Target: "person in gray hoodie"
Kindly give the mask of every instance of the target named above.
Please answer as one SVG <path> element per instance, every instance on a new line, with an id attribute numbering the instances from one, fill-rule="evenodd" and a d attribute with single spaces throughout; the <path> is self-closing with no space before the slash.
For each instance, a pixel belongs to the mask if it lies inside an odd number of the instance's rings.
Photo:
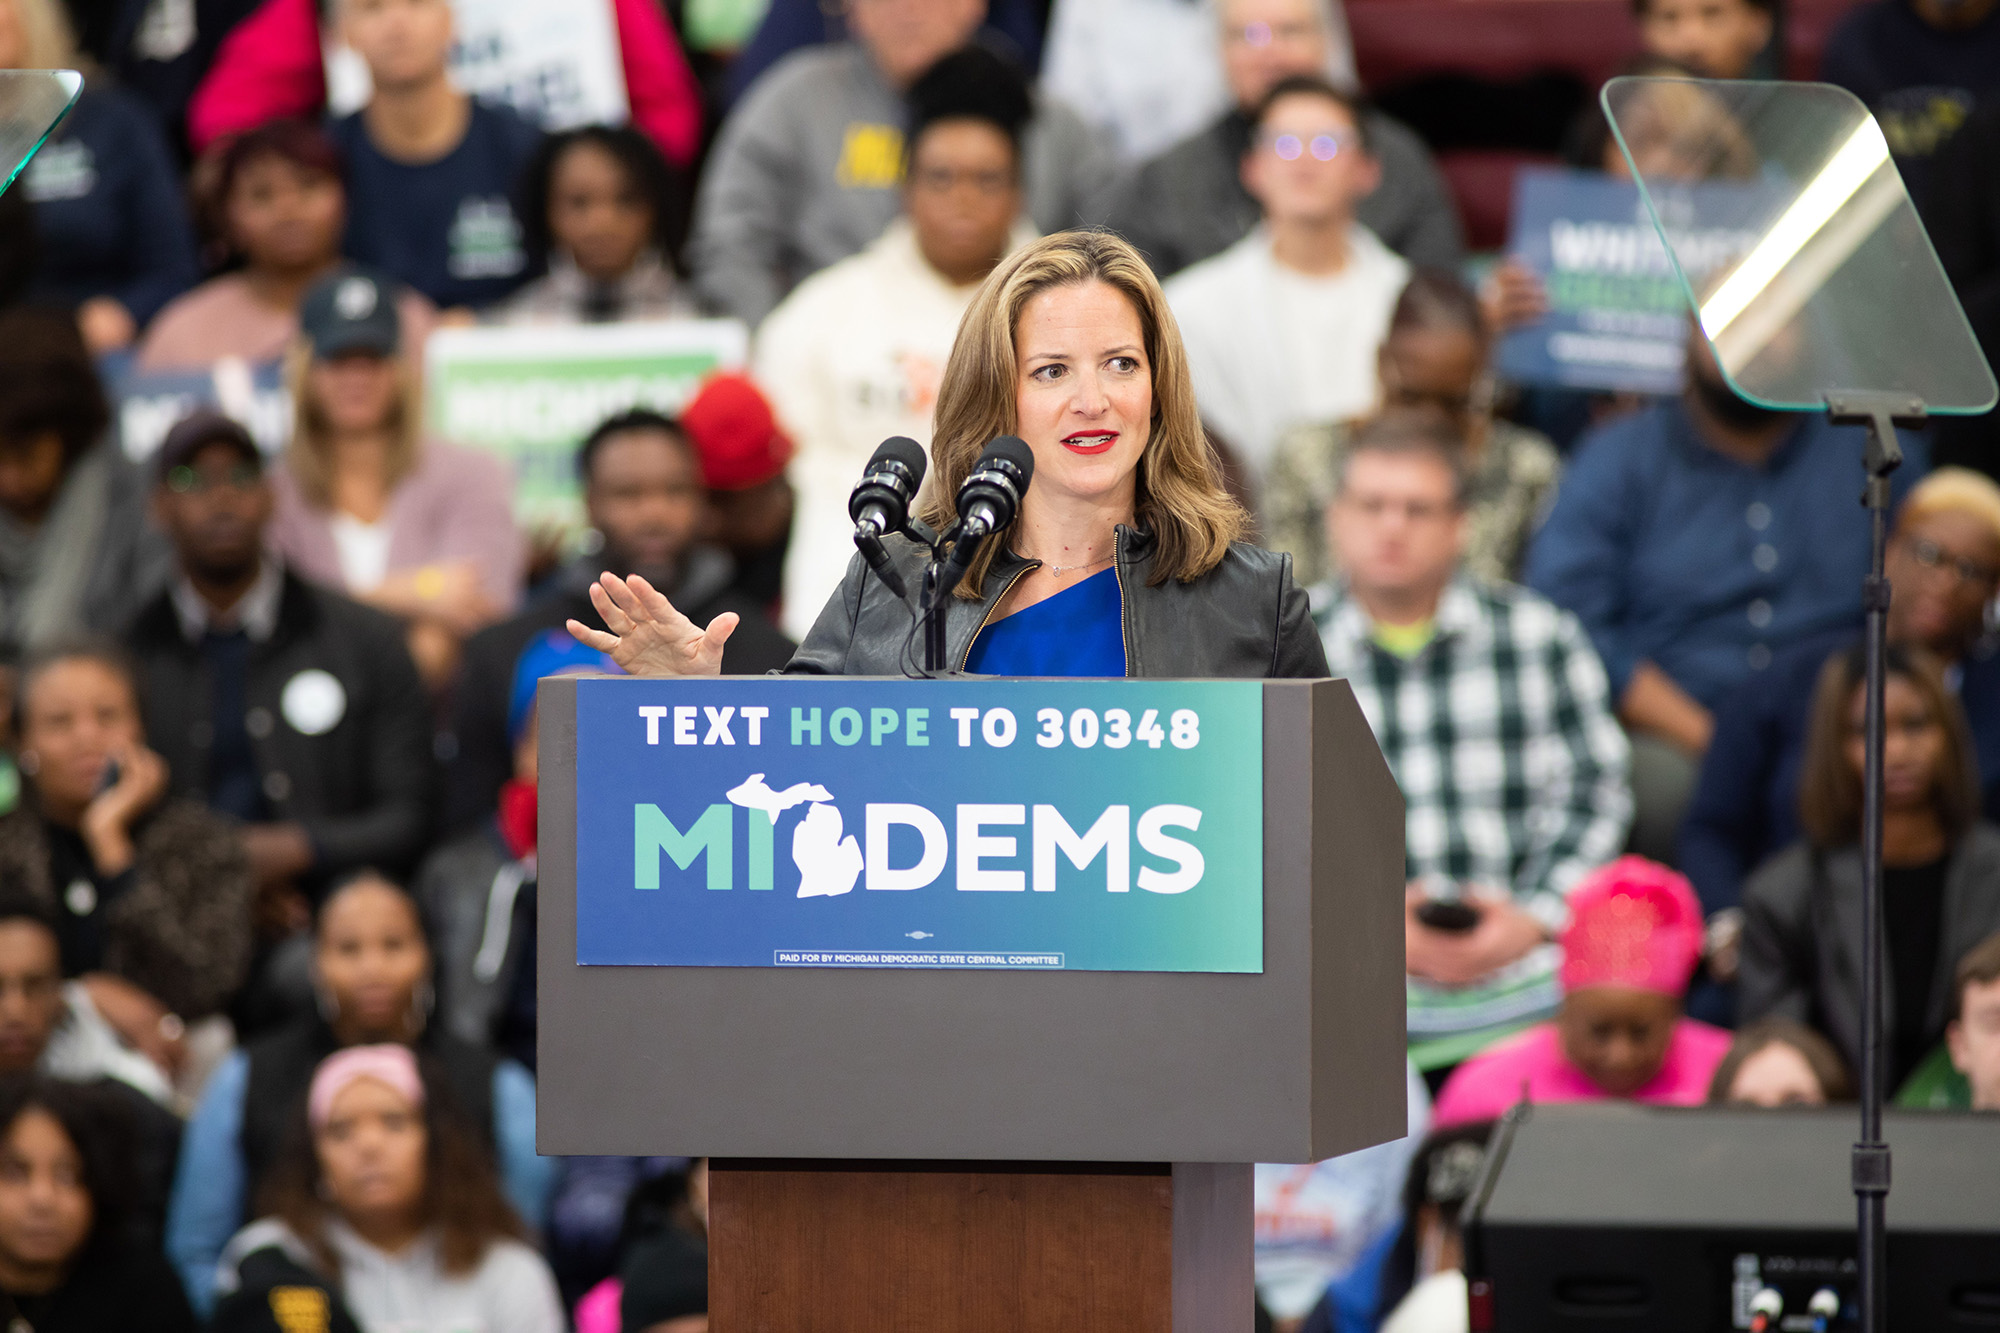
<path id="1" fill-rule="evenodd" d="M 900 210 L 908 88 L 939 59 L 971 43 L 986 14 L 986 0 L 846 0 L 849 41 L 797 52 L 776 65 L 751 88 L 720 131 L 697 198 L 690 256 L 698 293 L 713 308 L 756 324 L 803 278 L 862 249 L 882 233 Z M 1081 221 L 1084 201 L 1111 180 L 1109 151 L 1074 111 L 1044 97 L 1023 137 L 1023 169 L 1028 211 L 1042 231 L 1060 231 Z"/>
<path id="2" fill-rule="evenodd" d="M 1234 106 L 1206 128 L 1124 173 L 1088 201 L 1086 221 L 1116 230 L 1138 248 L 1162 279 L 1238 243 L 1259 221 L 1262 211 L 1241 180 L 1241 164 L 1252 137 L 1254 112 L 1277 84 L 1289 76 L 1318 75 L 1347 88 L 1345 27 L 1335 0 L 1216 0 L 1221 61 Z M 1381 167 L 1381 185 L 1358 205 L 1357 220 L 1414 266 L 1455 269 L 1463 257 L 1463 235 L 1453 200 L 1426 146 L 1409 127 L 1377 110 L 1363 111 L 1363 133 Z"/>

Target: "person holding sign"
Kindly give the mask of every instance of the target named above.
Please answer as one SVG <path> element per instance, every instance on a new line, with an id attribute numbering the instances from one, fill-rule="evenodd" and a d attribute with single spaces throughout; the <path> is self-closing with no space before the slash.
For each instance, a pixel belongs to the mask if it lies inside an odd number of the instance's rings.
<path id="1" fill-rule="evenodd" d="M 966 314 L 940 389 L 925 521 L 942 528 L 956 518 L 955 496 L 990 439 L 1013 432 L 1033 451 L 1036 473 L 1015 520 L 986 541 L 943 609 L 948 664 L 1004 674 L 1106 674 L 1139 677 L 1321 677 L 1326 660 L 1286 557 L 1239 542 L 1246 515 L 1222 487 L 1219 467 L 1202 434 L 1183 348 L 1156 279 L 1132 246 L 1105 232 L 1065 232 L 1017 250 L 988 277 Z M 726 613 L 700 629 L 643 579 L 603 575 L 590 592 L 606 630 L 568 621 L 569 632 L 637 676 L 714 675 L 738 617 Z M 815 674 L 901 675 L 914 605 L 891 593 L 857 556 L 786 671 Z M 886 540 L 906 587 L 918 588 L 927 552 L 903 537 Z"/>

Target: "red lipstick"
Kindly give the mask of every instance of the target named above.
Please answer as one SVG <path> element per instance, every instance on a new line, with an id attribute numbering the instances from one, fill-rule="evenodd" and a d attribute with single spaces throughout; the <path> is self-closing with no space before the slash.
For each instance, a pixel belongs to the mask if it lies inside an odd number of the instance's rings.
<path id="1" fill-rule="evenodd" d="M 1080 431 L 1060 441 L 1072 453 L 1088 456 L 1101 454 L 1109 450 L 1117 441 L 1118 432 L 1106 430 Z"/>

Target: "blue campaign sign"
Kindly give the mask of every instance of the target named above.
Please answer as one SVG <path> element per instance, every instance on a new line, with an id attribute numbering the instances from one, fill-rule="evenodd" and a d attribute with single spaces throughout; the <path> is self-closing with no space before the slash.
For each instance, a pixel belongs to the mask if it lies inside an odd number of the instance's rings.
<path id="1" fill-rule="evenodd" d="M 1689 317 L 1688 302 L 1635 184 L 1601 173 L 1559 169 L 1531 169 L 1517 175 L 1508 252 L 1538 274 L 1545 284 L 1549 308 L 1546 317 L 1503 338 L 1496 356 L 1497 372 L 1514 382 L 1588 389 L 1661 394 L 1679 391 Z M 1714 208 L 1712 200 L 1745 195 L 1746 186 L 1718 183 L 1661 192 L 1663 205 L 1688 216 L 1666 218 L 1691 281 L 1698 282 L 1753 247 L 1760 233 L 1748 226 L 1693 226 L 1691 200 L 1701 198 L 1703 217 L 1729 216 L 1735 210 Z"/>
<path id="2" fill-rule="evenodd" d="M 1262 971 L 1262 698 L 1260 681 L 873 681 L 754 679 L 692 680 L 581 679 L 576 686 L 577 963 L 588 965 L 924 967 L 1255 972 Z"/>

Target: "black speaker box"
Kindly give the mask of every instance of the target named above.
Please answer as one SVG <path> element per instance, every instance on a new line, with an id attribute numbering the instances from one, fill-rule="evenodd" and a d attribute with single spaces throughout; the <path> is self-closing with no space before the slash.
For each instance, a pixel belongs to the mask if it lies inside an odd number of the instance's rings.
<path id="1" fill-rule="evenodd" d="M 1699 1333 L 1750 1328 L 1750 1300 L 1767 1285 L 1786 1299 L 1780 1333 L 1808 1333 L 1816 1327 L 1805 1309 L 1817 1290 L 1832 1289 L 1844 1310 L 1831 1329 L 1853 1326 L 1856 1290 L 1856 1206 L 1849 1175 L 1849 1152 L 1859 1133 L 1856 1108 L 1776 1110 L 1645 1107 L 1622 1103 L 1517 1108 L 1498 1128 L 1480 1184 L 1466 1206 L 1467 1272 L 1474 1284 L 1475 1323 L 1499 1333 Z M 1888 1113 L 1884 1131 L 1894 1154 L 1888 1206 L 1889 1324 L 1900 1333 L 2000 1330 L 2000 1114 Z"/>

